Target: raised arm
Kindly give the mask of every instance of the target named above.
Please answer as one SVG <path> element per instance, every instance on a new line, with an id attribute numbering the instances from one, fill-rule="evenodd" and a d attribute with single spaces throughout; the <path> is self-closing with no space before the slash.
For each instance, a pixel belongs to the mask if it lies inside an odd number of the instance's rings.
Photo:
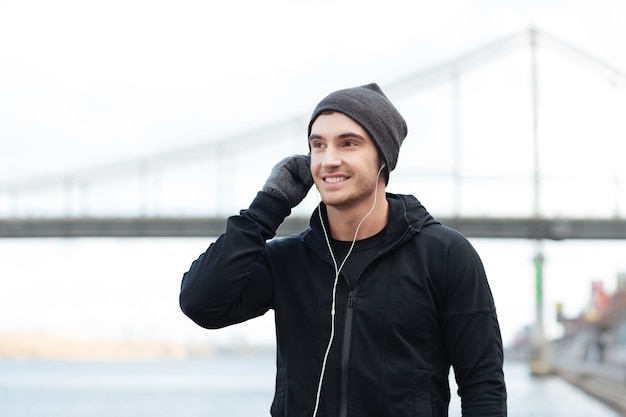
<path id="1" fill-rule="evenodd" d="M 264 252 L 266 241 L 274 237 L 277 229 L 294 207 L 302 201 L 308 192 L 313 182 L 310 174 L 309 157 L 304 155 L 295 155 L 282 160 L 274 167 L 261 192 L 259 192 L 249 208 L 228 219 L 225 232 L 195 261 L 183 277 L 179 300 L 181 308 L 185 314 L 202 327 L 211 328 L 218 328 L 243 321 L 263 314 L 272 307 L 273 289 L 273 280 L 271 274 L 264 261 Z"/>

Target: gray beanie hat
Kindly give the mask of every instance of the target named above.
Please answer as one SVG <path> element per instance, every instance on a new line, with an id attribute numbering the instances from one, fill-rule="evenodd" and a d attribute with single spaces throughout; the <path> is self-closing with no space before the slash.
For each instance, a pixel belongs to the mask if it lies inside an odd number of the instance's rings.
<path id="1" fill-rule="evenodd" d="M 395 168 L 397 161 L 400 147 L 407 134 L 407 126 L 403 117 L 385 95 L 377 84 L 373 83 L 367 85 L 340 90 L 330 94 L 321 101 L 315 108 L 308 127 L 308 136 L 310 136 L 312 126 L 317 117 L 325 111 L 336 111 L 350 117 L 364 128 L 374 142 L 385 161 L 386 167 L 390 171 Z"/>

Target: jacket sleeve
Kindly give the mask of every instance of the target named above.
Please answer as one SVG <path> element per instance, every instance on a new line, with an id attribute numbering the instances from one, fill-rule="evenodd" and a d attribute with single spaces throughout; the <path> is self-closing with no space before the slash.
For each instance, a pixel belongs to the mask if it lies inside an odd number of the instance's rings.
<path id="1" fill-rule="evenodd" d="M 446 347 L 453 366 L 461 400 L 462 412 L 463 417 L 505 417 L 507 413 L 506 400 L 507 396 L 503 371 L 503 350 L 500 330 L 493 298 L 481 260 L 469 242 L 459 235 L 450 245 L 447 253 L 444 308 L 442 319 Z"/>
<path id="2" fill-rule="evenodd" d="M 183 276 L 179 300 L 182 311 L 197 324 L 206 328 L 218 328 L 241 322 L 262 315 L 272 307 L 273 293 L 273 280 L 271 274 L 264 261 L 264 253 L 266 241 L 274 237 L 279 226 L 289 214 L 291 210 L 287 201 L 265 192 L 260 191 L 247 210 L 242 210 L 239 215 L 230 217 L 227 221 L 225 232 L 195 261 Z"/>

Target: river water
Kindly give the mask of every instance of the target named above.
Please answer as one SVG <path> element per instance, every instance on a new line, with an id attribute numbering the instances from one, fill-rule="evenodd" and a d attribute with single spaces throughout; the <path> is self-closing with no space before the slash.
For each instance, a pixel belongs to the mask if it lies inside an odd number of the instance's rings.
<path id="1" fill-rule="evenodd" d="M 171 417 L 183 415 L 187 417 L 250 417 L 269 416 L 274 380 L 274 359 L 269 355 L 223 356 L 185 360 L 98 362 L 24 360 L 0 359 L 0 417 Z M 508 362 L 505 368 L 509 397 L 509 417 L 620 417 L 617 413 L 556 377 L 532 378 L 523 362 Z M 450 416 L 460 416 L 459 399 L 454 399 L 450 407 Z"/>

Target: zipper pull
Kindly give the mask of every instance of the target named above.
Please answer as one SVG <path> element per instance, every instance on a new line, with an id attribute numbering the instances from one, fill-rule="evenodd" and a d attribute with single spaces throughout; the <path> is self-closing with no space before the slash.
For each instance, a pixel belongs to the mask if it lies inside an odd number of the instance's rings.
<path id="1" fill-rule="evenodd" d="M 348 295 L 348 308 L 353 308 L 354 301 L 355 297 L 354 291 L 350 291 Z"/>

